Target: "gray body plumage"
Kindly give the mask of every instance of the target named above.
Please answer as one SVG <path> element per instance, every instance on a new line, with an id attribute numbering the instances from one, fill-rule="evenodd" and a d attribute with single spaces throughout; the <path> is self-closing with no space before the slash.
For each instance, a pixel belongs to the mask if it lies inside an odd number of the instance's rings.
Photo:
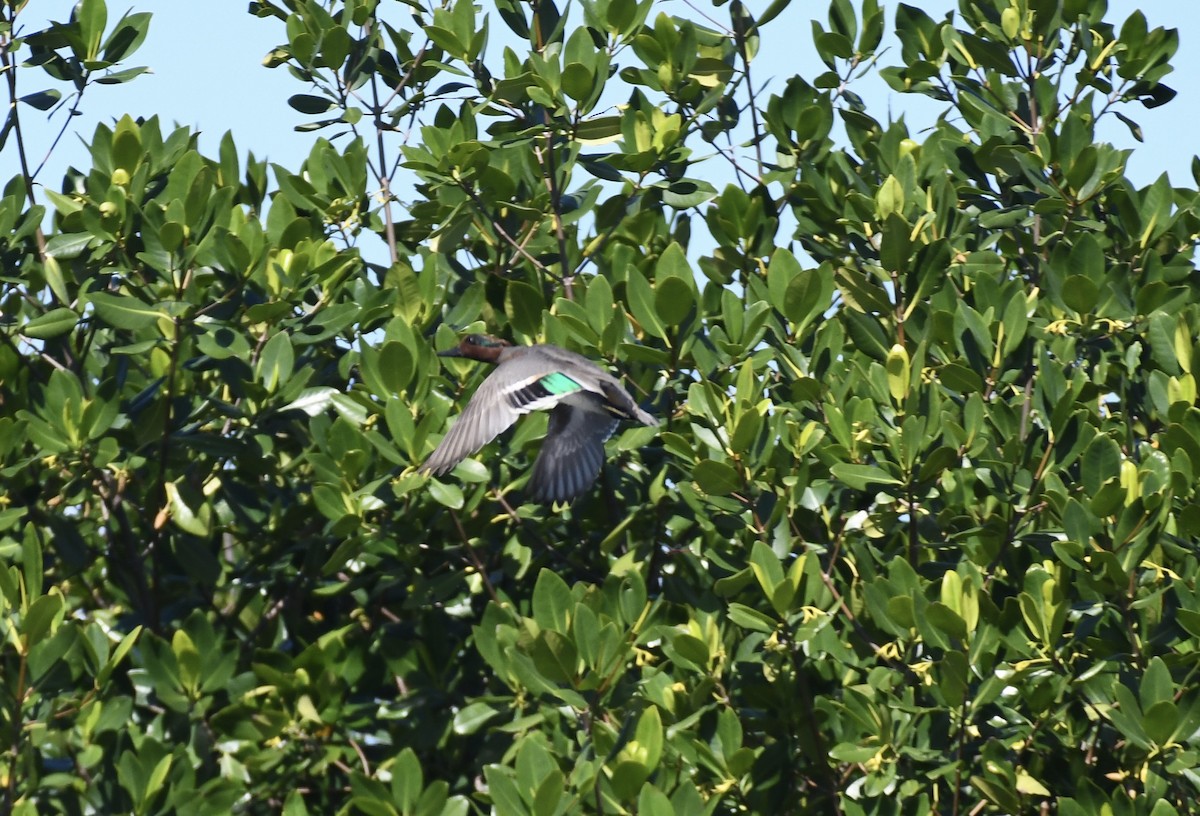
<path id="1" fill-rule="evenodd" d="M 659 421 L 639 407 L 616 379 L 585 357 L 552 345 L 514 347 L 505 345 L 492 355 L 498 367 L 484 380 L 422 469 L 441 476 L 509 427 L 522 415 L 537 410 L 550 411 L 547 433 L 527 487 L 532 499 L 545 503 L 570 502 L 589 489 L 604 463 L 604 443 L 612 436 L 621 418 L 654 427 Z"/>

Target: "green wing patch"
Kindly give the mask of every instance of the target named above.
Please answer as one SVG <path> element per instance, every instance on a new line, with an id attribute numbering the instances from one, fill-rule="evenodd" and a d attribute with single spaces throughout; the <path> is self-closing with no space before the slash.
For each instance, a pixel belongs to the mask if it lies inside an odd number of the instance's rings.
<path id="1" fill-rule="evenodd" d="M 551 394 L 557 396 L 572 393 L 581 389 L 580 384 L 568 376 L 560 372 L 554 372 L 543 377 L 539 380 L 539 384 Z"/>

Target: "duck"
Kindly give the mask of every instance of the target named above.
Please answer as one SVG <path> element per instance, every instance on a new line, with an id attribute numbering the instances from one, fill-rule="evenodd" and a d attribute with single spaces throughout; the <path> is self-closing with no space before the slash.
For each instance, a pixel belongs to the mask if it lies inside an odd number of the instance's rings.
<path id="1" fill-rule="evenodd" d="M 623 420 L 657 427 L 659 420 L 638 406 L 619 381 L 586 357 L 551 344 L 516 346 L 503 339 L 486 334 L 469 334 L 456 346 L 437 356 L 466 358 L 494 364 L 497 368 L 485 379 L 420 471 L 442 476 L 515 423 L 520 416 L 538 410 L 549 411 L 548 428 L 525 492 L 536 502 L 544 504 L 570 504 L 590 489 L 605 462 L 604 444 Z"/>

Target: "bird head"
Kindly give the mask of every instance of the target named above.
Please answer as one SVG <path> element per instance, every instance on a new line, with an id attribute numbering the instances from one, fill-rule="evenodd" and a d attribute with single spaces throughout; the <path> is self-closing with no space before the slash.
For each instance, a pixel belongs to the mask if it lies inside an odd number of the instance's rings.
<path id="1" fill-rule="evenodd" d="M 503 349 L 513 345 L 506 340 L 491 335 L 479 334 L 472 334 L 463 338 L 457 347 L 438 353 L 438 356 L 467 358 L 496 363 Z"/>

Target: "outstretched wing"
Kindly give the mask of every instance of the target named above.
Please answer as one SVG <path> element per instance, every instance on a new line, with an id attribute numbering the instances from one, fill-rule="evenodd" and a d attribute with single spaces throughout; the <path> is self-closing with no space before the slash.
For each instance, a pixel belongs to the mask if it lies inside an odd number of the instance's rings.
<path id="1" fill-rule="evenodd" d="M 622 419 L 639 422 L 644 425 L 651 426 L 659 426 L 659 420 L 641 409 L 619 382 L 611 377 L 598 383 L 607 402 L 607 407 L 610 412 Z"/>
<path id="2" fill-rule="evenodd" d="M 524 358 L 503 363 L 489 376 L 473 395 L 466 408 L 421 469 L 439 475 L 446 473 L 466 457 L 474 453 L 514 423 L 519 416 L 533 411 L 551 409 L 565 397 L 582 390 L 582 386 L 570 377 L 558 371 L 532 367 Z"/>
<path id="3" fill-rule="evenodd" d="M 548 429 L 527 487 L 530 497 L 540 503 L 572 502 L 591 487 L 604 463 L 605 453 L 604 444 L 618 426 L 618 420 L 605 415 L 599 407 L 583 410 L 572 406 L 570 400 L 556 405 L 550 413 Z"/>

